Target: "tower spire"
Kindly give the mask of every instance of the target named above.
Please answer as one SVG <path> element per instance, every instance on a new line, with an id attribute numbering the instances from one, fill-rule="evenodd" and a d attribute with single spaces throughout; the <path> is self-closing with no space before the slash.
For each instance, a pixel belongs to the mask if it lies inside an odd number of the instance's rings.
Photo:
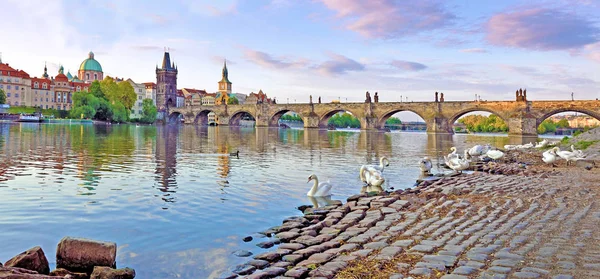
<path id="1" fill-rule="evenodd" d="M 44 72 L 43 76 L 44 78 L 48 78 L 47 68 L 47 64 L 45 60 Z"/>
<path id="2" fill-rule="evenodd" d="M 2 64 L 2 52 L 0 52 L 0 64 Z"/>

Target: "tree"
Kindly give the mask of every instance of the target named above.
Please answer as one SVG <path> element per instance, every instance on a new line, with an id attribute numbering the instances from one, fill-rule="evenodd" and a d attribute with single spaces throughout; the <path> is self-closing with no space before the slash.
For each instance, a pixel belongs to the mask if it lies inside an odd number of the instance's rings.
<path id="1" fill-rule="evenodd" d="M 89 92 L 91 92 L 94 96 L 98 98 L 102 98 L 106 99 L 106 97 L 101 88 L 101 86 L 100 81 L 96 80 L 92 82 L 89 88 Z"/>
<path id="2" fill-rule="evenodd" d="M 3 89 L 0 89 L 0 104 L 5 104 L 6 102 L 6 95 Z"/>
<path id="3" fill-rule="evenodd" d="M 239 99 L 238 101 L 237 97 L 233 96 L 229 98 L 227 102 L 228 105 L 237 104 L 239 104 Z"/>
<path id="4" fill-rule="evenodd" d="M 129 111 L 133 107 L 137 99 L 137 93 L 136 95 L 135 90 L 133 87 L 129 82 L 119 82 L 118 85 L 117 101 L 120 101 Z"/>
<path id="5" fill-rule="evenodd" d="M 106 120 L 111 120 L 113 115 L 113 109 L 110 103 L 105 99 L 103 98 L 98 100 L 99 101 L 98 106 L 95 117 L 96 119 L 103 120 L 108 121 Z"/>
<path id="6" fill-rule="evenodd" d="M 564 118 L 562 119 L 556 123 L 559 128 L 569 128 L 570 126 L 570 125 L 567 119 Z"/>
<path id="7" fill-rule="evenodd" d="M 401 124 L 402 122 L 401 120 L 395 117 L 391 117 L 386 120 L 386 124 Z"/>
<path id="8" fill-rule="evenodd" d="M 118 102 L 116 102 L 112 107 L 113 117 L 112 115 L 112 120 L 120 123 L 128 121 L 130 112 L 130 110 L 126 108 L 125 107 L 122 103 Z"/>
<path id="9" fill-rule="evenodd" d="M 157 115 L 157 109 L 155 105 L 153 103 L 152 99 L 144 99 L 143 102 L 142 114 L 141 121 L 145 123 L 151 123 L 155 122 Z"/>

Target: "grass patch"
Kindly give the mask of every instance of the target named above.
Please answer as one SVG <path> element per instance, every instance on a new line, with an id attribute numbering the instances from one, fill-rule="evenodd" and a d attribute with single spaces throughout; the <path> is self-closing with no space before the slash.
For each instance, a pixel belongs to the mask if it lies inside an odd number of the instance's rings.
<path id="1" fill-rule="evenodd" d="M 591 141 L 579 141 L 573 145 L 577 149 L 585 150 L 586 149 L 590 146 L 600 141 L 600 140 L 595 140 Z"/>

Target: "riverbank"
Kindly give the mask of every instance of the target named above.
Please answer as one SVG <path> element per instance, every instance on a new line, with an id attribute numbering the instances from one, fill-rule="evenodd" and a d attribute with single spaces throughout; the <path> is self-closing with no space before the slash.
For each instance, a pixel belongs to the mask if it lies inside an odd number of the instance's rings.
<path id="1" fill-rule="evenodd" d="M 270 229 L 265 234 L 273 234 L 271 245 L 279 245 L 276 250 L 256 255 L 252 261 L 239 266 L 230 274 L 226 273 L 222 278 L 321 278 L 434 278 L 456 279 L 475 278 L 600 278 L 600 231 L 596 229 L 600 218 L 600 205 L 595 200 L 600 191 L 600 172 L 594 167 L 589 169 L 579 166 L 566 166 L 563 160 L 556 169 L 540 164 L 540 151 L 520 153 L 510 152 L 506 163 L 492 163 L 481 166 L 473 173 L 424 182 L 412 189 L 376 194 L 362 194 L 348 198 L 346 204 L 304 209 L 304 216 L 286 219 L 281 226 Z M 587 165 L 592 161 L 581 161 Z"/>

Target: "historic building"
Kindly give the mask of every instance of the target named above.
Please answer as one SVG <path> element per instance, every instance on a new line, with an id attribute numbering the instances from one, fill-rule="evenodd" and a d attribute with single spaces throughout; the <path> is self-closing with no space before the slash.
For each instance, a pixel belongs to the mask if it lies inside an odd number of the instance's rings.
<path id="1" fill-rule="evenodd" d="M 83 61 L 80 65 L 78 73 L 78 78 L 86 83 L 90 83 L 96 80 L 103 80 L 104 79 L 102 68 L 100 64 L 94 57 L 94 54 L 91 50 L 88 55 L 88 58 Z"/>
<path id="2" fill-rule="evenodd" d="M 30 99 L 31 87 L 31 78 L 28 73 L 22 70 L 18 70 L 11 67 L 8 63 L 4 64 L 0 58 L 0 88 L 5 92 L 6 96 L 6 104 L 13 106 L 21 106 L 26 105 L 28 100 Z"/>
<path id="3" fill-rule="evenodd" d="M 182 92 L 186 100 L 185 106 L 186 105 L 201 105 L 202 101 L 201 101 L 203 96 L 208 93 L 204 90 L 186 88 L 182 88 Z"/>
<path id="4" fill-rule="evenodd" d="M 169 107 L 173 107 L 177 105 L 177 75 L 178 71 L 176 67 L 174 61 L 172 64 L 170 57 L 169 52 L 165 51 L 161 68 L 156 67 L 157 90 L 156 95 L 156 105 L 159 111 L 165 111 Z"/>
<path id="5" fill-rule="evenodd" d="M 258 93 L 251 92 L 245 100 L 245 104 L 260 104 L 264 103 L 267 104 L 271 104 L 275 102 L 270 98 L 268 98 L 266 94 L 261 90 L 260 89 Z"/>
<path id="6" fill-rule="evenodd" d="M 156 107 L 156 96 L 157 88 L 156 83 L 152 82 L 147 82 L 143 84 L 145 85 L 145 91 L 146 93 L 145 98 L 154 100 L 153 101 L 153 103 Z"/>
<path id="7" fill-rule="evenodd" d="M 228 79 L 228 72 L 226 64 L 226 60 L 224 63 L 224 66 L 222 70 L 222 77 L 221 81 L 218 82 L 219 88 L 219 93 L 224 93 L 231 94 L 232 92 L 232 84 Z"/>
<path id="8" fill-rule="evenodd" d="M 203 96 L 201 101 L 201 105 L 206 105 L 211 106 L 215 105 L 215 103 L 216 93 L 208 93 Z"/>

